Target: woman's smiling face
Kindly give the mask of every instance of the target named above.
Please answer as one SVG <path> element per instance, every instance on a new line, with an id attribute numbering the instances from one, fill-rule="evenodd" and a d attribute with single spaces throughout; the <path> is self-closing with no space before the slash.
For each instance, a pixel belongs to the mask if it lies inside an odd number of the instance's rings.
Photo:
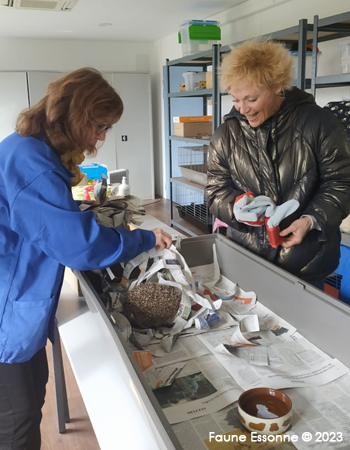
<path id="1" fill-rule="evenodd" d="M 236 110 L 246 117 L 249 123 L 253 127 L 258 127 L 263 123 L 277 111 L 283 101 L 283 97 L 280 96 L 280 88 L 273 90 L 266 87 L 258 87 L 247 81 L 243 81 L 236 86 L 232 87 L 229 92 L 231 94 Z"/>

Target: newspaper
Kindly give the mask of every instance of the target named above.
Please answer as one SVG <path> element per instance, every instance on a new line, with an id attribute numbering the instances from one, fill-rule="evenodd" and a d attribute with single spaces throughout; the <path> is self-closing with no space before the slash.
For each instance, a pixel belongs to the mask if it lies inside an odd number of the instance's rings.
<path id="1" fill-rule="evenodd" d="M 337 380 L 323 386 L 315 387 L 287 389 L 283 391 L 292 399 L 293 409 L 292 427 L 284 434 L 294 438 L 294 442 L 285 442 L 277 446 L 274 442 L 270 443 L 252 443 L 250 434 L 241 424 L 238 416 L 237 403 L 214 413 L 171 426 L 184 450 L 238 450 L 256 448 L 260 450 L 287 450 L 296 449 L 300 450 L 327 449 L 349 450 L 350 446 L 350 375 L 347 374 Z M 224 442 L 224 435 L 227 439 L 231 435 L 246 436 L 246 443 Z M 208 438 L 213 431 L 218 436 L 222 436 L 221 442 Z M 312 439 L 306 443 L 302 438 L 304 432 L 311 433 Z M 333 440 L 333 432 L 336 438 Z"/>
<path id="2" fill-rule="evenodd" d="M 146 378 L 147 381 L 151 388 L 154 389 L 162 388 L 168 386 L 172 384 L 175 378 L 185 365 L 185 362 L 175 364 L 164 367 L 160 369 L 155 368 L 152 359 L 150 351 L 133 351 L 132 353 L 135 360 Z"/>
<path id="3" fill-rule="evenodd" d="M 216 358 L 211 355 L 207 355 L 196 359 L 187 361 L 180 373 L 175 379 L 171 386 L 158 389 L 153 391 L 166 417 L 170 424 L 182 422 L 194 418 L 209 414 L 221 409 L 237 401 L 242 391 L 226 371 L 224 368 L 217 364 Z"/>
<path id="4" fill-rule="evenodd" d="M 250 360 L 249 348 L 233 348 L 224 344 L 230 341 L 230 336 L 221 331 L 199 336 L 198 339 L 214 353 L 218 360 L 234 378 L 237 383 L 245 390 L 257 387 L 268 387 L 277 389 L 291 387 L 322 385 L 330 382 L 348 373 L 349 369 L 339 361 L 330 357 L 302 337 L 293 341 L 274 343 L 267 346 L 269 367 L 262 365 L 251 365 Z M 268 343 L 270 335 L 266 334 L 265 343 Z"/>
<path id="5" fill-rule="evenodd" d="M 245 303 L 235 300 L 223 302 L 222 309 L 232 315 L 233 318 L 239 322 L 243 322 L 240 328 L 241 332 L 248 331 L 271 330 L 283 340 L 289 340 L 291 335 L 292 335 L 296 332 L 296 328 L 291 325 L 272 311 L 257 301 L 249 303 Z M 253 330 L 253 326 L 256 326 L 256 316 L 259 324 L 258 330 Z"/>
<path id="6" fill-rule="evenodd" d="M 163 348 L 161 342 L 159 343 L 149 345 L 147 348 L 151 353 L 153 357 L 153 362 L 156 367 L 162 367 L 169 364 L 172 364 L 191 359 L 197 358 L 201 356 L 206 355 L 210 353 L 206 346 L 201 343 L 196 336 L 192 336 L 187 338 L 188 339 L 177 340 L 174 344 L 170 352 L 166 352 Z"/>

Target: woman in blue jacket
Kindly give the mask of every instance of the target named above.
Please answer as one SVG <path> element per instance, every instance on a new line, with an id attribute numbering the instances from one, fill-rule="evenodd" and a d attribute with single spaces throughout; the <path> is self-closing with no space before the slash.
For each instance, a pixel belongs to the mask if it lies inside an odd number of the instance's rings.
<path id="1" fill-rule="evenodd" d="M 40 434 L 41 409 L 44 401 L 48 373 L 45 347 L 48 336 L 53 341 L 53 323 L 62 284 L 65 266 L 78 270 L 102 269 L 115 263 L 130 260 L 140 253 L 155 247 L 160 250 L 171 245 L 171 237 L 160 229 L 130 231 L 119 228 L 108 228 L 96 223 L 93 212 L 81 212 L 71 193 L 71 187 L 77 177 L 67 167 L 67 161 L 79 160 L 83 153 L 91 155 L 95 153 L 97 144 L 103 142 L 107 131 L 122 115 L 124 105 L 118 95 L 96 69 L 84 68 L 70 73 L 50 84 L 45 95 L 36 105 L 21 113 L 17 121 L 15 132 L 0 143 L 0 449 L 39 450 L 41 441 Z"/>

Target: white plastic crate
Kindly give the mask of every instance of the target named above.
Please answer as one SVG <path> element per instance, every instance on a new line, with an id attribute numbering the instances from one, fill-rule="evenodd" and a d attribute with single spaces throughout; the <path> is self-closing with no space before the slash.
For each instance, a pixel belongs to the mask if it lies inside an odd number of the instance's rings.
<path id="1" fill-rule="evenodd" d="M 350 38 L 346 39 L 346 40 L 338 42 L 338 44 L 341 54 L 341 65 L 342 73 L 350 73 Z"/>

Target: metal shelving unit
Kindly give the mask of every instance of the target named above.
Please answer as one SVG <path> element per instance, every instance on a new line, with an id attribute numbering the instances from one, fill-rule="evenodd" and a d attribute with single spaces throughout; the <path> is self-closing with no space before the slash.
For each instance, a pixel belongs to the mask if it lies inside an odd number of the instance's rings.
<path id="1" fill-rule="evenodd" d="M 204 139 L 181 137 L 171 135 L 172 123 L 172 114 L 171 107 L 172 99 L 181 98 L 199 97 L 203 99 L 203 115 L 207 115 L 207 104 L 208 98 L 212 98 L 212 132 L 221 124 L 221 96 L 218 79 L 217 72 L 223 54 L 230 51 L 231 46 L 212 45 L 212 50 L 188 56 L 171 61 L 167 60 L 164 69 L 165 126 L 166 145 L 168 149 L 168 177 L 167 182 L 170 195 L 170 225 L 178 227 L 192 236 L 196 236 L 193 232 L 177 222 L 174 218 L 173 208 L 174 202 L 174 189 L 186 189 L 190 192 L 200 193 L 204 196 L 204 186 L 190 181 L 183 177 L 173 176 L 173 141 L 180 141 L 192 144 L 198 144 L 209 145 L 210 138 L 202 138 Z M 301 19 L 298 25 L 263 36 L 263 37 L 283 42 L 290 50 L 293 44 L 298 43 L 298 75 L 293 85 L 303 90 L 310 87 L 312 81 L 306 79 L 306 42 L 313 39 L 313 25 L 308 25 L 306 19 Z M 172 67 L 194 67 L 206 72 L 208 67 L 212 65 L 213 79 L 213 85 L 212 89 L 181 92 L 170 92 L 170 80 Z M 207 209 L 208 215 L 199 217 L 199 222 L 205 221 L 206 231 L 210 232 L 210 225 L 213 220 Z M 193 201 L 188 204 L 187 216 L 181 216 L 185 220 L 189 220 L 190 216 L 195 209 L 192 204 L 197 204 Z M 204 200 L 204 209 L 207 208 Z M 244 41 L 233 44 L 238 45 Z"/>
<path id="2" fill-rule="evenodd" d="M 312 57 L 312 67 L 311 88 L 311 92 L 314 97 L 316 96 L 316 89 L 323 88 L 350 86 L 350 73 L 327 76 L 317 76 L 317 45 L 319 43 L 342 38 L 350 36 L 350 12 L 345 13 L 332 16 L 319 20 L 318 15 L 314 16 L 313 33 L 313 38 L 309 42 L 313 44 Z"/>
<path id="3" fill-rule="evenodd" d="M 199 97 L 203 99 L 202 114 L 207 116 L 208 104 L 208 99 L 212 98 L 212 132 L 219 126 L 221 119 L 220 115 L 221 111 L 220 94 L 217 75 L 217 69 L 220 59 L 220 45 L 213 45 L 211 51 L 204 52 L 174 60 L 166 62 L 164 77 L 164 94 L 166 101 L 165 116 L 166 114 L 166 137 L 168 149 L 168 165 L 169 177 L 168 184 L 170 196 L 170 226 L 176 226 L 192 236 L 196 236 L 195 233 L 177 221 L 174 217 L 173 207 L 174 205 L 174 190 L 176 190 L 176 200 L 183 199 L 180 204 L 176 205 L 182 218 L 207 232 L 210 232 L 212 218 L 209 212 L 204 199 L 204 186 L 190 181 L 183 177 L 173 177 L 173 141 L 180 141 L 191 144 L 196 144 L 209 145 L 210 137 L 206 138 L 192 138 L 175 136 L 170 134 L 172 125 L 171 101 L 175 98 L 184 98 Z M 212 66 L 213 76 L 213 87 L 209 89 L 181 92 L 170 92 L 170 79 L 172 67 L 195 67 L 203 71 L 207 71 L 208 66 Z"/>

